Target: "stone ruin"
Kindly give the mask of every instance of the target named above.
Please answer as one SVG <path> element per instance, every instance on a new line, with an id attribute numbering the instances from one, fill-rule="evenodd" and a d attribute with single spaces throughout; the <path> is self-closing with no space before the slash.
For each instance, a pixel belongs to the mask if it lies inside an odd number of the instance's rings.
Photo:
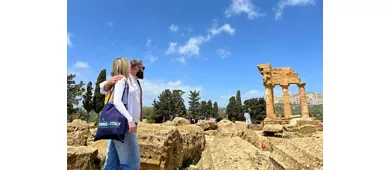
<path id="1" fill-rule="evenodd" d="M 298 73 L 294 72 L 290 67 L 278 68 L 273 68 L 270 63 L 262 64 L 257 66 L 260 72 L 263 77 L 263 84 L 265 87 L 266 109 L 266 117 L 265 121 L 272 121 L 277 119 L 276 117 L 274 103 L 274 90 L 275 85 L 281 85 L 283 93 L 284 109 L 284 115 L 286 119 L 292 118 L 292 114 L 290 100 L 290 95 L 288 89 L 290 84 L 294 84 L 298 85 L 299 89 L 301 110 L 301 117 L 304 119 L 310 119 L 310 116 L 306 96 L 305 87 L 306 83 L 301 81 L 299 77 L 298 78 Z"/>
<path id="2" fill-rule="evenodd" d="M 310 117 L 306 100 L 305 83 L 301 82 L 297 73 L 290 68 L 274 68 L 268 63 L 257 66 L 264 78 L 263 83 L 266 88 L 266 118 L 261 125 L 246 128 L 246 122 L 237 121 L 233 122 L 225 119 L 218 122 L 212 121 L 200 121 L 196 124 L 191 124 L 187 119 L 178 117 L 173 120 L 160 124 L 147 123 L 147 121 L 140 122 L 137 132 L 137 138 L 141 154 L 141 170 L 173 170 L 180 169 L 193 170 L 246 169 L 261 170 L 298 169 L 311 170 L 323 170 L 323 142 L 322 133 L 323 127 L 321 122 Z M 97 128 L 93 123 L 89 125 L 86 121 L 76 120 L 67 124 L 67 170 L 78 169 L 82 170 L 101 169 L 106 158 L 106 152 L 107 140 L 93 141 Z M 298 118 L 292 115 L 288 88 L 290 84 L 298 84 L 301 100 L 302 118 Z M 283 89 L 285 121 L 275 116 L 273 89 L 275 85 L 280 85 Z"/>
<path id="3" fill-rule="evenodd" d="M 322 155 L 322 129 L 316 129 L 321 127 L 314 121 L 292 119 L 289 125 L 266 125 L 262 128 L 253 130 L 245 126 L 245 122 L 238 121 L 234 122 L 225 119 L 218 122 L 212 121 L 202 121 L 197 124 L 189 124 L 188 120 L 181 118 L 177 118 L 169 124 L 140 123 L 137 130 L 137 138 L 141 154 L 141 166 L 140 170 L 174 170 L 178 169 L 195 170 L 223 170 L 221 169 L 260 170 L 299 169 L 312 170 L 322 170 L 322 164 L 323 160 Z M 94 142 L 93 137 L 96 133 L 96 126 L 92 125 L 88 125 L 85 121 L 76 120 L 67 124 L 68 132 L 67 139 L 68 143 L 67 150 L 67 170 L 80 170 L 101 169 L 106 158 L 106 152 L 107 140 L 101 140 Z M 269 136 L 265 134 L 273 133 L 276 135 Z"/>

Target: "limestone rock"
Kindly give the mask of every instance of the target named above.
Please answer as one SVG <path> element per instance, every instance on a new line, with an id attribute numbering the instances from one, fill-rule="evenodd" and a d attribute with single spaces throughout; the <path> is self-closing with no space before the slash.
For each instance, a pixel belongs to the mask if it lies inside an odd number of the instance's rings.
<path id="1" fill-rule="evenodd" d="M 85 146 L 67 146 L 67 169 L 70 170 L 89 170 L 93 168 L 93 165 L 94 161 L 98 154 L 98 149 Z"/>
<path id="2" fill-rule="evenodd" d="M 262 124 L 253 124 L 249 126 L 249 129 L 253 130 L 258 131 L 262 130 L 264 125 Z"/>
<path id="3" fill-rule="evenodd" d="M 92 122 L 88 123 L 89 128 L 91 128 L 95 127 L 96 123 L 95 125 L 95 122 Z"/>
<path id="4" fill-rule="evenodd" d="M 317 126 L 315 125 L 305 124 L 307 125 L 299 126 L 298 128 L 299 132 L 305 134 L 313 133 L 317 131 L 316 130 Z"/>
<path id="5" fill-rule="evenodd" d="M 247 123 L 243 121 L 235 121 L 235 124 L 240 127 L 245 128 L 247 127 Z"/>
<path id="6" fill-rule="evenodd" d="M 271 142 L 273 146 L 273 151 L 270 156 L 273 161 L 277 162 L 278 168 L 283 169 L 306 169 L 310 170 L 321 169 L 323 163 L 322 152 L 323 154 L 322 147 L 322 139 L 318 138 L 306 137 L 300 138 L 294 138 L 290 139 L 276 138 L 272 139 Z"/>
<path id="7" fill-rule="evenodd" d="M 216 137 L 207 149 L 202 156 L 202 158 L 197 165 L 199 169 L 216 170 L 223 169 L 230 170 L 234 170 L 238 169 L 243 170 L 273 170 L 273 165 L 265 152 L 260 151 L 260 150 L 249 143 L 243 140 L 239 137 L 220 137 Z"/>
<path id="8" fill-rule="evenodd" d="M 99 163 L 102 167 L 104 163 L 106 158 L 106 152 L 108 141 L 109 140 L 99 140 L 95 142 L 91 142 L 87 144 L 89 145 L 87 146 L 98 149 L 98 153 L 97 157 L 99 161 Z"/>
<path id="9" fill-rule="evenodd" d="M 323 123 L 321 122 L 319 122 L 317 127 L 316 128 L 317 131 L 323 131 Z"/>
<path id="10" fill-rule="evenodd" d="M 216 136 L 219 137 L 233 137 L 237 136 L 248 142 L 261 150 L 270 150 L 269 144 L 268 143 L 263 141 L 264 139 L 260 138 L 256 133 L 256 132 L 250 129 L 248 129 L 245 127 L 241 127 L 235 124 L 227 122 L 228 123 L 223 123 L 218 130 Z"/>
<path id="11" fill-rule="evenodd" d="M 219 127 L 217 127 L 217 123 L 214 121 L 203 120 L 199 120 L 197 124 L 195 125 L 202 127 L 204 131 L 211 130 L 215 130 Z"/>
<path id="12" fill-rule="evenodd" d="M 150 170 L 150 169 L 155 170 L 159 169 L 168 170 L 175 169 L 175 167 L 181 167 L 183 160 L 183 140 L 177 128 L 172 126 L 165 126 L 158 124 L 146 124 L 142 123 L 144 124 L 140 124 L 137 130 L 137 138 L 140 150 L 141 156 L 141 169 Z"/>
<path id="13" fill-rule="evenodd" d="M 167 126 L 171 126 L 172 122 L 172 121 L 169 120 L 165 122 L 161 125 Z"/>
<path id="14" fill-rule="evenodd" d="M 187 125 L 183 126 L 179 126 L 177 127 L 180 134 L 183 140 L 183 159 L 184 161 L 191 158 L 195 158 L 200 157 L 205 146 L 206 141 L 205 139 L 205 135 L 202 128 L 195 125 Z"/>
<path id="15" fill-rule="evenodd" d="M 294 132 L 298 130 L 298 127 L 297 126 L 289 125 L 283 125 L 283 130 L 289 132 Z"/>
<path id="16" fill-rule="evenodd" d="M 90 134 L 89 127 L 87 123 L 78 119 L 77 119 L 72 122 L 73 123 L 68 123 L 67 126 L 67 145 L 72 146 L 87 146 L 87 143 L 88 137 Z"/>
<path id="17" fill-rule="evenodd" d="M 72 122 L 73 124 L 81 126 L 89 126 L 87 122 L 83 120 L 79 119 L 74 119 Z"/>
<path id="18" fill-rule="evenodd" d="M 210 146 L 213 142 L 214 138 L 214 136 L 212 140 L 211 138 L 206 136 L 206 140 L 207 140 L 205 148 L 203 152 L 202 153 L 201 159 L 199 161 L 196 166 L 197 166 L 199 170 L 214 170 L 213 165 L 212 157 L 210 149 L 211 146 Z"/>
<path id="19" fill-rule="evenodd" d="M 207 130 L 209 131 L 204 131 L 205 135 L 214 136 L 217 134 L 218 130 Z"/>
<path id="20" fill-rule="evenodd" d="M 243 136 L 244 130 L 244 128 L 242 128 L 231 122 L 227 120 L 228 121 L 221 122 L 223 121 L 218 122 L 218 128 L 216 136 L 225 136 L 230 137 L 239 136 L 239 137 Z"/>
<path id="21" fill-rule="evenodd" d="M 189 125 L 190 124 L 189 120 L 185 119 L 186 118 L 177 117 L 172 121 L 171 126 L 176 126 Z"/>
<path id="22" fill-rule="evenodd" d="M 92 137 L 96 137 L 95 136 L 97 132 L 97 128 L 90 128 L 89 130 Z"/>
<path id="23" fill-rule="evenodd" d="M 297 126 L 308 125 L 319 125 L 320 121 L 316 120 L 310 120 L 312 119 L 307 120 L 305 119 L 301 119 L 296 121 L 297 125 Z"/>
<path id="24" fill-rule="evenodd" d="M 225 119 L 224 119 L 222 120 L 217 123 L 217 126 L 218 128 L 223 127 L 230 126 L 234 123 L 229 120 Z"/>
<path id="25" fill-rule="evenodd" d="M 263 127 L 263 131 L 265 132 L 278 133 L 284 132 L 283 131 L 283 127 L 282 125 L 274 124 L 268 124 L 270 125 L 266 125 Z"/>

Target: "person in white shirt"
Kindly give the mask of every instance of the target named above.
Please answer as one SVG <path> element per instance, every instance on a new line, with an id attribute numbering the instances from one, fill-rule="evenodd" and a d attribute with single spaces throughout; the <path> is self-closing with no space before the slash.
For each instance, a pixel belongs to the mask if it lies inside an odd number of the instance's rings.
<path id="1" fill-rule="evenodd" d="M 248 112 L 248 111 L 244 114 L 245 120 L 246 118 L 247 127 L 248 129 L 251 124 L 252 124 L 250 116 L 251 111 L 249 111 L 249 113 Z"/>
<path id="2" fill-rule="evenodd" d="M 107 94 L 113 86 L 115 86 L 114 91 L 114 102 L 113 100 L 114 105 L 127 119 L 129 123 L 129 133 L 125 137 L 124 143 L 114 140 L 110 140 L 107 147 L 106 161 L 103 169 L 140 169 L 140 153 L 138 143 L 136 137 L 136 130 L 139 120 L 142 120 L 141 112 L 142 98 L 142 91 L 138 83 L 138 77 L 144 77 L 139 73 L 142 68 L 142 73 L 144 69 L 142 61 L 137 59 L 137 60 L 126 61 L 127 66 L 127 74 L 111 74 L 113 78 L 109 81 L 105 81 L 100 84 L 100 92 L 103 94 Z M 121 100 L 124 87 L 125 87 L 125 83 L 129 83 L 128 103 L 127 110 L 124 106 Z M 115 61 L 113 65 L 115 65 Z"/>

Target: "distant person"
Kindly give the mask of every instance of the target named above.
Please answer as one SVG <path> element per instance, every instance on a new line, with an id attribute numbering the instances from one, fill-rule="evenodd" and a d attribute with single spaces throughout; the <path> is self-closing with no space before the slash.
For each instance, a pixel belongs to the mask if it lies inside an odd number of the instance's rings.
<path id="1" fill-rule="evenodd" d="M 244 115 L 244 116 L 246 120 L 247 126 L 248 129 L 249 127 L 252 123 L 251 120 L 249 112 L 250 114 L 252 111 L 247 112 L 249 111 L 247 111 Z"/>
<path id="2" fill-rule="evenodd" d="M 173 114 L 171 113 L 170 115 L 169 113 L 170 121 L 174 120 L 173 119 Z"/>

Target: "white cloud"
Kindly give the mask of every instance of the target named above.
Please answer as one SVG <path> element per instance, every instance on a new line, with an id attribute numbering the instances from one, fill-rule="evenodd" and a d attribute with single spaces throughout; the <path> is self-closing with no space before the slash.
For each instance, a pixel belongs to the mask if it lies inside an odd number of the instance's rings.
<path id="1" fill-rule="evenodd" d="M 231 52 L 227 49 L 218 49 L 216 52 L 221 58 L 222 59 L 226 58 L 227 56 L 231 55 Z"/>
<path id="2" fill-rule="evenodd" d="M 177 43 L 173 42 L 170 42 L 169 44 L 169 48 L 165 51 L 165 55 L 167 55 L 175 53 L 177 51 L 176 46 L 177 48 Z"/>
<path id="3" fill-rule="evenodd" d="M 178 61 L 183 64 L 186 64 L 186 58 L 183 56 L 184 57 L 176 58 L 177 62 Z"/>
<path id="4" fill-rule="evenodd" d="M 180 63 L 185 63 L 185 59 L 187 59 L 189 57 L 195 56 L 199 56 L 200 50 L 200 46 L 204 43 L 209 41 L 215 36 L 223 32 L 227 32 L 228 34 L 232 35 L 235 33 L 235 29 L 230 26 L 229 24 L 225 24 L 222 26 L 218 28 L 216 23 L 215 22 L 213 26 L 210 30 L 209 28 L 209 33 L 205 36 L 195 36 L 190 38 L 186 43 L 186 44 L 180 46 L 179 47 L 177 43 L 173 42 L 170 43 L 168 48 L 165 52 L 166 55 L 173 54 L 178 54 L 183 56 L 178 61 L 182 62 Z M 188 57 L 187 58 L 183 58 L 186 57 Z"/>
<path id="5" fill-rule="evenodd" d="M 205 37 L 201 36 L 197 36 L 199 37 L 191 37 L 187 42 L 185 45 L 181 46 L 178 47 L 177 52 L 178 53 L 182 55 L 191 56 L 198 56 L 199 54 L 200 49 L 200 45 L 210 40 L 210 36 Z"/>
<path id="6" fill-rule="evenodd" d="M 180 80 L 164 82 L 164 81 L 149 80 L 145 79 L 140 81 L 143 91 L 143 102 L 145 106 L 152 106 L 153 101 L 154 99 L 158 100 L 158 95 L 163 91 L 166 89 L 174 90 L 175 89 L 179 89 L 184 91 L 185 92 L 183 96 L 182 96 L 185 101 L 186 106 L 188 109 L 188 96 L 190 92 L 190 90 L 195 90 L 199 91 L 204 89 L 200 86 L 194 86 L 183 84 L 184 83 Z"/>
<path id="7" fill-rule="evenodd" d="M 265 13 L 259 13 L 257 7 L 252 4 L 251 0 L 232 0 L 232 2 L 228 8 L 229 9 L 225 10 L 225 15 L 226 17 L 230 17 L 234 15 L 239 15 L 242 13 L 246 13 L 248 18 L 249 19 L 251 20 L 260 16 L 265 16 Z"/>
<path id="8" fill-rule="evenodd" d="M 313 5 L 313 7 L 316 3 L 315 4 L 314 0 L 279 0 L 277 8 L 273 10 L 277 10 L 276 11 L 275 19 L 277 20 L 281 20 L 282 18 L 284 8 L 290 6 L 300 6 Z"/>
<path id="9" fill-rule="evenodd" d="M 89 68 L 89 64 L 87 62 L 77 61 L 75 65 L 74 64 L 75 68 Z"/>
<path id="10" fill-rule="evenodd" d="M 108 22 L 108 26 L 111 27 L 113 27 L 114 23 L 113 25 L 113 22 Z"/>
<path id="11" fill-rule="evenodd" d="M 151 42 L 150 38 L 149 40 L 148 38 L 146 45 L 148 48 L 150 46 Z"/>
<path id="12" fill-rule="evenodd" d="M 71 41 L 71 39 L 72 35 L 69 33 L 67 33 L 67 44 L 69 47 L 73 47 L 73 45 Z"/>
<path id="13" fill-rule="evenodd" d="M 179 28 L 177 25 L 172 24 L 169 28 L 171 30 L 169 31 L 176 32 L 177 32 Z"/>
<path id="14" fill-rule="evenodd" d="M 154 56 L 149 53 L 145 56 L 145 60 L 146 59 L 150 62 L 152 63 L 156 61 L 158 58 L 158 56 Z"/>
<path id="15" fill-rule="evenodd" d="M 216 28 L 216 25 L 212 26 L 214 27 L 209 30 L 212 36 L 214 36 L 220 34 L 222 32 L 226 32 L 231 35 L 233 35 L 235 33 L 235 29 L 230 26 L 230 24 L 224 24 L 224 25 L 218 28 Z"/>

